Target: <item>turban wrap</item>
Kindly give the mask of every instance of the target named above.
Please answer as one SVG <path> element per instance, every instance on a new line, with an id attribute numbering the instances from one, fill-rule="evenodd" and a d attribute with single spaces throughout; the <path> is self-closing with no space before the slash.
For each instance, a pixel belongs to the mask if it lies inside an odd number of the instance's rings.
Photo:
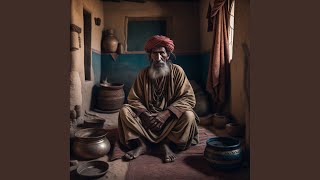
<path id="1" fill-rule="evenodd" d="M 165 47 L 168 52 L 169 50 L 169 53 L 173 52 L 174 48 L 174 44 L 172 40 L 169 38 L 165 36 L 158 35 L 154 35 L 156 36 L 152 36 L 145 44 L 145 46 L 144 48 L 146 52 L 150 53 L 153 48 L 164 47 Z"/>

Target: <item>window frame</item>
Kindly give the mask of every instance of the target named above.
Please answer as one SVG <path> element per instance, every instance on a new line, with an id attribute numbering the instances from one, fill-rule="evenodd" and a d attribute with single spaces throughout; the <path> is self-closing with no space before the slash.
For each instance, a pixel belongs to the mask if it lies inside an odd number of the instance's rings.
<path id="1" fill-rule="evenodd" d="M 172 40 L 172 17 L 170 16 L 163 16 L 145 17 L 139 17 L 125 16 L 125 36 L 124 49 L 124 53 L 127 54 L 144 54 L 147 52 L 143 51 L 128 51 L 128 22 L 131 21 L 148 21 L 161 20 L 165 20 L 166 22 L 166 32 L 167 36 L 169 36 Z"/>

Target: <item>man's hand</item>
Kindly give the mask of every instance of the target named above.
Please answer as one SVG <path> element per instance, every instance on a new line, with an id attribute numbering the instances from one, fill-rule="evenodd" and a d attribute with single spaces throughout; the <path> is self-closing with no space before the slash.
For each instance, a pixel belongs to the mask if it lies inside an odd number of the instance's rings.
<path id="1" fill-rule="evenodd" d="M 165 111 L 160 112 L 150 121 L 150 125 L 147 127 L 151 130 L 154 131 L 160 131 L 163 125 L 167 120 L 170 116 L 171 114 L 169 110 L 163 110 Z"/>
<path id="2" fill-rule="evenodd" d="M 151 120 L 158 114 L 152 114 L 147 111 L 144 112 L 140 114 L 140 118 L 142 122 L 142 124 L 144 128 L 148 129 L 148 128 L 151 124 Z"/>

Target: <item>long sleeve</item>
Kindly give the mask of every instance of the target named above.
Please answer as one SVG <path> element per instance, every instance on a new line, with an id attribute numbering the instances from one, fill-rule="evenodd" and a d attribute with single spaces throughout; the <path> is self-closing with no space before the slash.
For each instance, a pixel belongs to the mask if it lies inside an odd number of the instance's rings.
<path id="1" fill-rule="evenodd" d="M 144 90 L 143 75 L 145 71 L 146 70 L 142 70 L 138 75 L 132 86 L 128 95 L 128 103 L 133 109 L 137 116 L 146 111 L 147 111 L 146 104 L 145 106 L 146 101 L 144 98 Z"/>
<path id="2" fill-rule="evenodd" d="M 193 109 L 196 103 L 194 92 L 190 83 L 186 75 L 183 70 L 180 66 L 175 65 L 173 69 L 173 97 L 170 101 L 170 105 L 167 108 L 179 118 L 185 111 Z"/>

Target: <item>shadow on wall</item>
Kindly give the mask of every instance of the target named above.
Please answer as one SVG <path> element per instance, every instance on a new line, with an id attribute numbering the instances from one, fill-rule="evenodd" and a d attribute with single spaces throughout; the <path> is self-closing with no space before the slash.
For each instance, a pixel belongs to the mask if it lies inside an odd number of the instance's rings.
<path id="1" fill-rule="evenodd" d="M 146 54 L 125 54 L 119 55 L 115 62 L 110 55 L 104 54 L 101 58 L 101 80 L 107 79 L 108 82 L 113 83 L 124 83 L 124 90 L 127 98 L 127 96 L 134 81 L 140 70 L 141 70 L 149 65 L 148 58 Z M 201 86 L 205 83 L 201 82 L 203 81 L 204 73 L 207 71 L 203 70 L 208 68 L 201 65 L 206 63 L 201 62 L 206 60 L 199 54 L 193 55 L 176 55 L 176 60 L 173 60 L 173 63 L 180 65 L 184 70 L 189 80 L 193 80 L 197 82 Z"/>
<path id="2" fill-rule="evenodd" d="M 108 82 L 113 83 L 124 83 L 125 99 L 125 104 L 127 96 L 134 81 L 140 70 L 141 70 L 149 65 L 148 58 L 146 54 L 122 54 L 115 60 L 108 54 L 100 54 L 92 51 L 92 62 L 94 72 L 95 80 L 95 85 L 93 88 L 92 93 L 91 108 L 93 108 L 95 104 L 95 100 L 97 91 L 101 80 L 107 79 Z M 172 62 L 179 65 L 184 69 L 184 70 L 189 80 L 193 80 L 197 83 L 204 89 L 206 84 L 210 53 L 206 53 L 187 55 L 176 55 L 176 59 Z"/>

